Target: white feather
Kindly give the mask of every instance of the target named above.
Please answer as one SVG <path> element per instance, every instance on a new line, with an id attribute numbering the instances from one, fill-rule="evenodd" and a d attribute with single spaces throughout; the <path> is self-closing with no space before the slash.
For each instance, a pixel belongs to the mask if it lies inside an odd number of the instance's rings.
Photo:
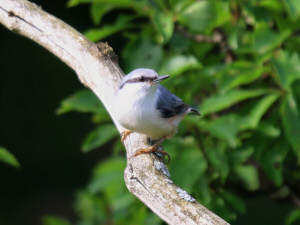
<path id="1" fill-rule="evenodd" d="M 163 118 L 157 108 L 158 97 L 160 94 L 158 87 L 159 84 L 154 82 L 139 82 L 139 78 L 143 77 L 147 79 L 152 79 L 159 78 L 156 72 L 150 69 L 138 69 L 125 76 L 121 84 L 121 88 L 117 92 L 114 104 L 114 114 L 121 125 L 125 128 L 134 132 L 145 134 L 153 140 L 158 140 L 164 138 L 168 138 L 174 135 L 177 131 L 178 124 L 184 117 L 185 113 L 169 118 Z"/>
<path id="2" fill-rule="evenodd" d="M 127 83 L 122 89 L 117 92 L 115 106 L 114 111 L 118 121 L 123 127 L 129 130 L 140 133 L 145 134 L 153 140 L 157 140 L 162 138 L 166 136 L 171 136 L 176 133 L 177 129 L 177 125 L 179 122 L 175 124 L 170 122 L 170 119 L 161 118 L 159 112 L 156 108 L 157 100 L 157 84 L 151 85 L 151 87 L 147 86 L 150 84 L 142 83 Z"/>

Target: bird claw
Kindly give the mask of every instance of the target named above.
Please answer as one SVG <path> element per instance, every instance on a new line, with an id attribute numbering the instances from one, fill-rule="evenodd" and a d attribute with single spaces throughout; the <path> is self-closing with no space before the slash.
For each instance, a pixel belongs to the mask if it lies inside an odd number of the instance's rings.
<path id="1" fill-rule="evenodd" d="M 159 157 L 164 158 L 166 156 L 168 157 L 168 161 L 167 163 L 171 162 L 170 161 L 170 155 L 164 150 L 163 150 L 161 146 L 154 145 L 148 148 L 143 148 L 138 150 L 133 156 L 135 157 L 141 154 L 145 154 L 154 153 Z"/>
<path id="2" fill-rule="evenodd" d="M 121 141 L 124 145 L 124 142 L 127 137 L 131 132 L 132 134 L 132 131 L 128 130 L 124 130 L 121 134 L 121 138 L 122 136 Z"/>
<path id="3" fill-rule="evenodd" d="M 164 150 L 159 150 L 154 152 L 156 155 L 164 160 L 164 164 L 165 162 L 165 157 L 167 156 L 168 159 L 167 164 L 169 163 L 171 158 L 168 152 Z"/>

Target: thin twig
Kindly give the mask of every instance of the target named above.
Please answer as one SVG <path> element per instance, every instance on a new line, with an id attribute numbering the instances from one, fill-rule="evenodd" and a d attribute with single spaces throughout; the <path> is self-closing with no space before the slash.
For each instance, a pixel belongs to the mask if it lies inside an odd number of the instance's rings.
<path id="1" fill-rule="evenodd" d="M 189 39 L 191 39 L 197 42 L 207 43 L 218 44 L 221 50 L 221 52 L 225 53 L 225 62 L 227 63 L 231 63 L 235 57 L 233 52 L 230 48 L 227 42 L 227 38 L 225 33 L 224 31 L 220 29 L 216 29 L 214 30 L 212 35 L 211 36 L 200 34 L 194 34 L 190 33 L 180 25 L 177 25 L 176 27 L 176 31 L 181 34 L 185 37 Z"/>

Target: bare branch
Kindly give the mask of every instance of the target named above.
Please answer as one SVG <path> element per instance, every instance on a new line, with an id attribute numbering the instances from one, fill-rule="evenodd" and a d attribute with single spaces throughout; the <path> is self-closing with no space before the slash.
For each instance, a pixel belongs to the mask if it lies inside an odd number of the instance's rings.
<path id="1" fill-rule="evenodd" d="M 42 10 L 41 8 L 25 0 L 0 0 L 0 22 L 11 31 L 27 37 L 47 49 L 63 61 L 76 72 L 81 82 L 92 90 L 99 98 L 107 109 L 120 132 L 124 129 L 114 120 L 114 116 L 112 112 L 112 104 L 115 93 L 122 78 L 123 72 L 120 68 L 111 48 L 106 44 L 102 43 L 97 45 L 91 42 L 74 29 L 60 20 Z M 206 224 L 213 225 L 228 224 L 222 219 L 197 202 L 187 193 L 175 185 L 170 178 L 167 167 L 154 155 L 140 155 L 137 157 L 131 157 L 137 149 L 147 147 L 145 143 L 145 136 L 137 134 L 132 134 L 126 141 L 125 145 L 127 153 L 127 166 L 125 170 L 125 181 L 129 190 L 165 221 L 170 224 Z"/>

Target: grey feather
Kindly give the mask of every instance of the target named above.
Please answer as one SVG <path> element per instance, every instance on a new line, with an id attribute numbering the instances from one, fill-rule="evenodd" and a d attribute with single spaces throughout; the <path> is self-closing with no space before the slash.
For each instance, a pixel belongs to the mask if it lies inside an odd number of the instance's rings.
<path id="1" fill-rule="evenodd" d="M 183 102 L 180 98 L 173 94 L 165 88 L 163 86 L 159 85 L 158 87 L 159 95 L 156 107 L 159 111 L 162 117 L 164 118 L 168 118 L 172 117 L 176 115 L 185 113 L 191 107 Z"/>

